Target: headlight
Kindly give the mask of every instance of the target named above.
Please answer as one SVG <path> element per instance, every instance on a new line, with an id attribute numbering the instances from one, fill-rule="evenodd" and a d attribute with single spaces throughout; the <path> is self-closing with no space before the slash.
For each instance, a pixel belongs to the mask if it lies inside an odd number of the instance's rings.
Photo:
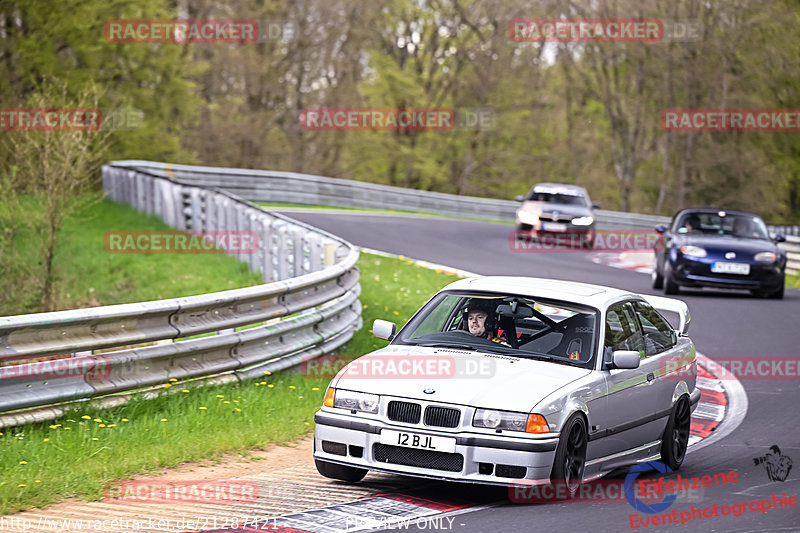
<path id="1" fill-rule="evenodd" d="M 484 409 L 477 409 L 473 419 L 473 426 L 482 428 L 497 429 L 535 433 L 545 433 L 549 431 L 546 421 L 542 415 Z"/>
<path id="2" fill-rule="evenodd" d="M 697 257 L 704 257 L 708 254 L 705 249 L 701 247 L 690 245 L 686 245 L 681 247 L 681 252 L 686 255 Z"/>
<path id="3" fill-rule="evenodd" d="M 593 217 L 587 216 L 583 216 L 585 217 L 579 217 L 575 218 L 571 221 L 573 225 L 582 226 L 588 226 L 592 224 L 594 222 Z"/>
<path id="4" fill-rule="evenodd" d="M 539 218 L 537 214 L 527 211 L 521 210 L 517 212 L 517 217 L 520 223 L 526 224 L 533 225 L 537 224 L 539 222 Z"/>
<path id="5" fill-rule="evenodd" d="M 755 254 L 754 259 L 760 262 L 773 262 L 777 259 L 777 255 L 772 252 L 762 252 Z"/>
<path id="6" fill-rule="evenodd" d="M 337 389 L 334 392 L 333 407 L 370 413 L 374 414 L 378 412 L 379 399 L 378 395 L 345 390 Z"/>

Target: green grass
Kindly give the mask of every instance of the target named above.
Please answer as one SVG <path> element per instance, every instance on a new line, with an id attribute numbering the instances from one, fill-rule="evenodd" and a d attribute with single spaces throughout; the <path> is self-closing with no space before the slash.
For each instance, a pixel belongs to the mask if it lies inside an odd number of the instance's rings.
<path id="1" fill-rule="evenodd" d="M 436 213 L 385 209 L 378 209 L 354 207 L 323 206 L 292 203 L 258 203 L 256 204 L 267 209 L 273 208 L 277 210 L 283 208 L 309 210 L 328 211 L 334 212 L 339 211 L 358 213 L 383 214 L 412 216 L 416 218 L 420 217 L 439 218 L 458 220 L 466 220 L 495 223 L 507 225 L 513 225 L 516 223 L 512 220 L 506 220 L 476 217 L 449 215 Z"/>
<path id="2" fill-rule="evenodd" d="M 144 301 L 193 295 L 255 285 L 263 283 L 259 275 L 248 271 L 247 265 L 223 254 L 168 254 L 164 253 L 134 254 L 108 253 L 104 247 L 104 237 L 107 231 L 122 230 L 171 230 L 159 217 L 143 215 L 127 206 L 104 200 L 67 218 L 58 237 L 54 258 L 57 308 L 62 309 Z M 15 241 L 15 247 L 27 262 L 37 261 L 32 230 L 25 228 Z M 31 312 L 20 302 L 16 307 L 2 310 L 4 315 Z M 24 197 L 23 204 L 26 209 L 36 209 L 36 199 Z"/>
<path id="3" fill-rule="evenodd" d="M 99 499 L 108 483 L 192 461 L 220 457 L 225 453 L 248 454 L 249 450 L 265 448 L 268 444 L 291 442 L 313 431 L 313 415 L 321 404 L 328 379 L 304 376 L 297 372 L 281 372 L 247 383 L 202 387 L 173 383 L 166 394 L 150 400 L 138 398 L 123 406 L 103 410 L 79 408 L 69 415 L 48 423 L 1 429 L 0 442 L 0 515 L 50 504 L 66 498 Z M 415 266 L 408 261 L 362 253 L 358 265 L 361 272 L 363 326 L 340 352 L 345 357 L 363 354 L 388 344 L 370 335 L 374 318 L 393 320 L 401 327 L 419 307 L 437 291 L 457 277 Z"/>
<path id="4" fill-rule="evenodd" d="M 794 275 L 786 274 L 785 286 L 788 288 L 800 288 L 800 275 Z"/>

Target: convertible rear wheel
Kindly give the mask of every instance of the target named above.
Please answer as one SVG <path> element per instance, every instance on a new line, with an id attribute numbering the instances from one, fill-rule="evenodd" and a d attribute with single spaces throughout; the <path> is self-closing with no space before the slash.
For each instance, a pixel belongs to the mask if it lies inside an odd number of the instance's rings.
<path id="1" fill-rule="evenodd" d="M 555 456 L 551 479 L 553 485 L 564 485 L 571 495 L 575 494 L 583 479 L 587 442 L 587 434 L 586 425 L 582 416 L 576 413 L 567 420 L 561 433 Z"/>
<path id="2" fill-rule="evenodd" d="M 662 438 L 661 449 L 661 454 L 662 462 L 674 471 L 680 467 L 684 459 L 687 450 L 691 423 L 691 414 L 690 403 L 687 397 L 683 395 L 674 406 L 671 413 Z"/>
<path id="3" fill-rule="evenodd" d="M 368 470 L 328 462 L 315 459 L 315 464 L 318 471 L 321 475 L 329 478 L 353 483 L 362 480 L 368 472 Z"/>

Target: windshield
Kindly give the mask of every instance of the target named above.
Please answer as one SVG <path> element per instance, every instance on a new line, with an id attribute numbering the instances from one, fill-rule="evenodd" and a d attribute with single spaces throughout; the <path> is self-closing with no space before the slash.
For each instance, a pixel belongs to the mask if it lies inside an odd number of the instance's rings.
<path id="1" fill-rule="evenodd" d="M 730 214 L 723 212 L 716 213 L 688 213 L 682 216 L 678 224 L 677 233 L 686 234 L 694 233 L 710 235 L 726 235 L 738 238 L 769 239 L 768 231 L 765 224 L 761 218 L 755 215 L 739 214 Z"/>
<path id="2" fill-rule="evenodd" d="M 542 359 L 587 367 L 591 365 L 595 354 L 596 310 L 570 303 L 538 299 L 512 294 L 492 294 L 447 291 L 437 295 L 417 313 L 403 329 L 392 344 L 445 347 L 505 354 L 536 359 Z"/>
<path id="3" fill-rule="evenodd" d="M 578 195 L 558 193 L 542 192 L 533 192 L 529 195 L 528 200 L 532 201 L 548 203 L 564 205 L 572 205 L 585 206 L 586 203 L 583 197 Z"/>

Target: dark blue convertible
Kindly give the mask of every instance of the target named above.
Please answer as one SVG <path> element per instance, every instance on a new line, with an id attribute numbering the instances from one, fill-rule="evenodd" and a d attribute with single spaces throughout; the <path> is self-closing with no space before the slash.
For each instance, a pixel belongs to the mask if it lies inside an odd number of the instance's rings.
<path id="1" fill-rule="evenodd" d="M 712 209 L 684 209 L 675 214 L 668 227 L 661 226 L 655 227 L 660 235 L 654 247 L 655 255 L 652 276 L 652 285 L 656 290 L 663 287 L 665 294 L 676 294 L 680 287 L 708 287 L 749 290 L 753 295 L 779 299 L 783 297 L 786 260 L 786 254 L 776 246 L 785 239 L 779 235 L 771 239 L 765 224 L 759 216 L 746 212 Z"/>

